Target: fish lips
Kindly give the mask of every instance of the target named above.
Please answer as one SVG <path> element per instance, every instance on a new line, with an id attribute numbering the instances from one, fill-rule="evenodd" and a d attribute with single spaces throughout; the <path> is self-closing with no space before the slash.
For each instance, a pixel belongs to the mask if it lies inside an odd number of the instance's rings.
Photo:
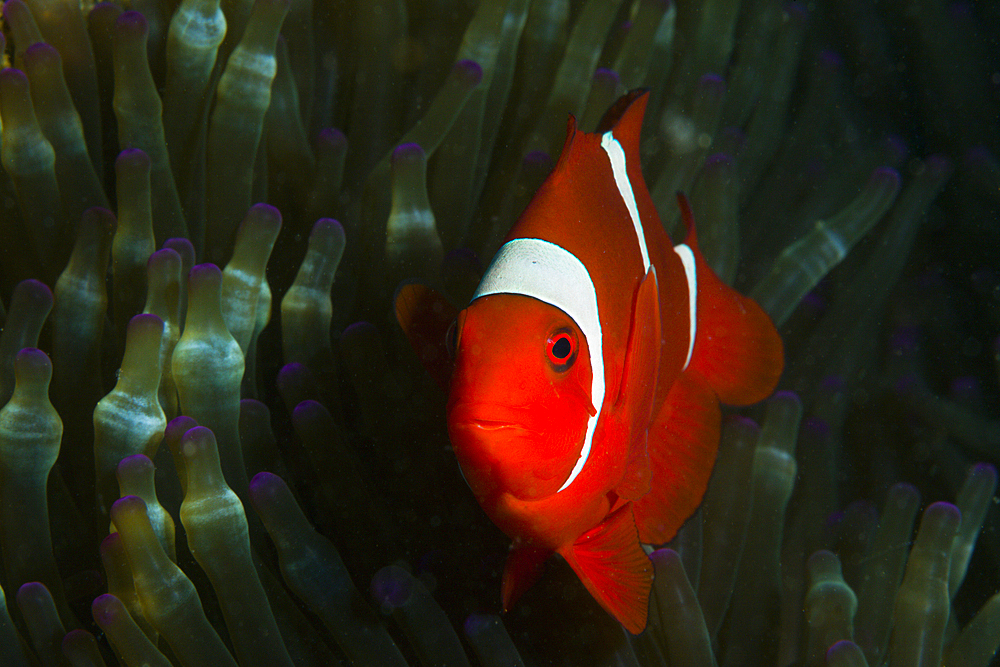
<path id="1" fill-rule="evenodd" d="M 529 412 L 528 408 L 517 408 L 506 405 L 487 403 L 462 401 L 448 406 L 448 417 L 449 427 L 455 426 L 486 431 L 509 429 L 516 429 L 527 430 Z"/>
<path id="2" fill-rule="evenodd" d="M 503 492 L 525 500 L 537 499 L 556 492 L 572 466 L 572 457 L 550 455 L 553 448 L 545 446 L 550 437 L 541 429 L 532 424 L 535 419 L 524 409 L 482 404 L 458 404 L 449 409 L 448 420 L 449 435 L 466 480 L 480 501 Z"/>

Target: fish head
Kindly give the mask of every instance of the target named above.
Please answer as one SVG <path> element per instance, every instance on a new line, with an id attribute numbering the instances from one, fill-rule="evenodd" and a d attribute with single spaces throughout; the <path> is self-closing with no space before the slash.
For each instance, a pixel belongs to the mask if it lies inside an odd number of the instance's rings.
<path id="1" fill-rule="evenodd" d="M 595 413 L 590 394 L 592 381 L 587 340 L 573 319 L 558 308 L 523 294 L 494 294 L 474 300 L 458 317 L 453 334 L 455 362 L 447 411 L 449 436 L 467 482 L 481 502 L 504 492 L 526 501 L 556 494 L 569 476 L 580 455 L 589 420 Z"/>

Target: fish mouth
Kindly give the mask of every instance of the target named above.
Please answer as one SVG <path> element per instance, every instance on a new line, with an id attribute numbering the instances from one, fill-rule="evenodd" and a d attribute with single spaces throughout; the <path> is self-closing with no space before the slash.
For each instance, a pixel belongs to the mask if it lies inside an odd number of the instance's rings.
<path id="1" fill-rule="evenodd" d="M 507 435 L 523 434 L 530 431 L 526 426 L 525 421 L 526 415 L 523 410 L 506 406 L 499 406 L 480 404 L 457 405 L 449 411 L 448 420 L 450 429 L 475 433 L 496 433 L 501 432 Z"/>
<path id="2" fill-rule="evenodd" d="M 514 428 L 517 426 L 509 423 L 484 420 L 478 420 L 480 421 L 475 421 L 465 424 L 466 427 L 471 426 L 480 430 L 487 431 L 496 431 Z"/>
<path id="3" fill-rule="evenodd" d="M 480 418 L 467 418 L 460 420 L 452 420 L 452 428 L 460 430 L 485 432 L 518 431 L 522 432 L 525 430 L 523 426 L 514 422 Z"/>

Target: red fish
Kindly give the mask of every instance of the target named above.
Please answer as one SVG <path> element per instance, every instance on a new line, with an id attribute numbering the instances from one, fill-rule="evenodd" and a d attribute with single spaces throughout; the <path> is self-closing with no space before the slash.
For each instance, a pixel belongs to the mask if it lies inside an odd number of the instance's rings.
<path id="1" fill-rule="evenodd" d="M 568 562 L 593 597 L 632 634 L 645 628 L 653 568 L 640 543 L 661 544 L 669 540 L 700 503 L 715 460 L 720 431 L 720 402 L 745 406 L 771 394 L 783 368 L 782 344 L 773 324 L 757 304 L 720 282 L 698 250 L 691 212 L 683 196 L 678 197 L 688 233 L 684 242 L 674 246 L 665 232 L 640 172 L 639 134 L 648 95 L 641 90 L 626 94 L 609 110 L 596 133 L 578 132 L 572 117 L 560 159 L 498 251 L 467 308 L 459 313 L 450 334 L 453 362 L 438 345 L 453 309 L 430 289 L 412 284 L 401 289 L 396 300 L 397 318 L 426 365 L 450 391 L 447 413 L 449 435 L 465 478 L 487 515 L 514 541 L 503 574 L 502 595 L 505 610 L 538 578 L 544 560 L 555 551 Z"/>

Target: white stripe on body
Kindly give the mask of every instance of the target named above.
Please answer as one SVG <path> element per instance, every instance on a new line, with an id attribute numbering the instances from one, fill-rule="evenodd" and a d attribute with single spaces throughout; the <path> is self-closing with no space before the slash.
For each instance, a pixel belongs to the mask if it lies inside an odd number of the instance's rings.
<path id="1" fill-rule="evenodd" d="M 603 338 L 594 284 L 587 269 L 576 256 L 556 244 L 538 238 L 516 238 L 505 243 L 494 257 L 472 299 L 493 294 L 518 294 L 532 297 L 560 309 L 574 321 L 587 341 L 592 375 L 591 400 L 596 412 L 589 417 L 585 439 L 578 459 L 567 479 L 558 491 L 566 489 L 581 472 L 590 454 L 595 429 L 602 410 L 605 394 L 605 383 L 602 342 Z"/>
<path id="2" fill-rule="evenodd" d="M 615 182 L 621 196 L 632 220 L 645 270 L 649 271 L 650 265 L 643 227 L 637 208 L 632 187 L 628 176 L 625 155 L 620 143 L 613 135 L 612 130 L 602 134 L 601 145 L 609 157 Z M 686 369 L 691 360 L 696 332 L 697 280 L 695 260 L 691 248 L 683 244 L 674 247 L 683 264 L 688 284 L 689 298 L 689 344 L 684 369 Z"/>
<path id="3" fill-rule="evenodd" d="M 633 223 L 643 263 L 644 272 L 648 272 L 650 265 L 642 223 L 637 208 L 631 184 L 628 175 L 625 156 L 624 152 L 618 140 L 614 138 L 612 132 L 608 131 L 602 136 L 601 145 L 609 157 L 615 182 Z"/>
<path id="4" fill-rule="evenodd" d="M 687 368 L 692 356 L 696 333 L 697 313 L 697 276 L 695 259 L 691 248 L 685 244 L 679 244 L 673 248 L 682 262 L 687 280 L 689 295 L 689 344 L 686 359 L 682 370 Z"/>

